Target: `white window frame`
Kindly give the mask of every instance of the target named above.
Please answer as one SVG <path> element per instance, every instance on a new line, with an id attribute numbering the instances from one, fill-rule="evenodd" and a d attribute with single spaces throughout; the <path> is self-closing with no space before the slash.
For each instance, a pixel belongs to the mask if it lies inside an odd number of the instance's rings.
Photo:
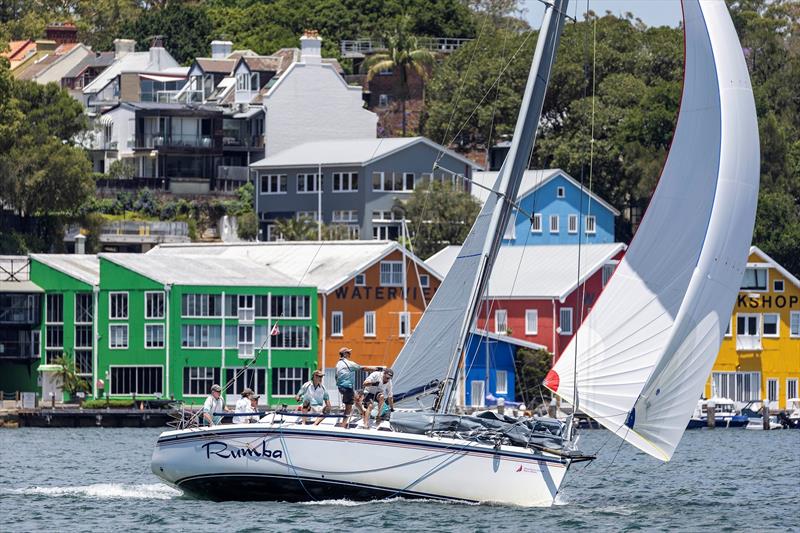
<path id="1" fill-rule="evenodd" d="M 761 314 L 757 313 L 737 313 L 736 317 L 737 319 L 737 336 L 746 337 L 761 337 L 762 333 Z M 756 327 L 756 331 L 754 334 L 749 332 L 744 334 L 740 331 L 738 321 L 739 317 L 745 318 L 745 324 L 749 323 L 748 322 L 748 318 L 752 317 L 756 317 L 757 322 Z"/>
<path id="2" fill-rule="evenodd" d="M 333 210 L 332 213 L 332 224 L 347 224 L 358 223 L 358 210 Z"/>
<path id="3" fill-rule="evenodd" d="M 390 286 L 398 287 L 403 285 L 403 268 L 402 270 L 403 260 L 399 261 L 381 261 L 379 265 L 380 281 L 379 286 L 384 287 Z M 384 265 L 388 265 L 389 272 L 384 273 Z M 387 279 L 384 274 L 388 275 Z"/>
<path id="4" fill-rule="evenodd" d="M 365 311 L 364 316 L 364 337 L 368 337 L 372 338 L 376 337 L 376 311 Z"/>
<path id="5" fill-rule="evenodd" d="M 145 320 L 157 320 L 165 318 L 166 308 L 165 291 L 145 291 L 144 296 Z M 149 309 L 149 305 L 148 298 L 152 296 L 160 296 L 161 300 L 161 310 L 162 314 L 159 316 L 151 315 L 148 313 Z"/>
<path id="6" fill-rule="evenodd" d="M 319 173 L 296 173 L 297 185 L 297 194 L 318 194 L 318 188 L 323 189 L 324 193 L 324 176 L 320 178 Z M 309 177 L 314 179 L 310 182 L 313 186 L 309 189 L 308 187 L 309 183 L 308 181 Z M 303 183 L 303 187 L 301 190 L 301 183 Z"/>
<path id="7" fill-rule="evenodd" d="M 165 328 L 164 324 L 160 323 L 144 323 L 144 345 L 145 349 L 163 349 L 166 343 L 165 332 Z M 148 330 L 153 328 L 161 329 L 161 344 L 152 344 L 148 338 Z"/>
<path id="8" fill-rule="evenodd" d="M 354 277 L 354 286 L 366 286 L 366 277 L 365 273 L 359 273 L 361 274 L 356 274 Z"/>
<path id="9" fill-rule="evenodd" d="M 732 332 L 733 328 L 732 323 L 733 325 L 733 319 L 732 315 L 729 319 L 729 321 L 727 329 L 723 336 L 726 338 L 732 338 Z"/>
<path id="10" fill-rule="evenodd" d="M 565 187 L 563 186 L 558 186 L 556 190 L 556 198 L 565 198 Z"/>
<path id="11" fill-rule="evenodd" d="M 505 335 L 508 330 L 508 314 L 506 309 L 496 309 L 494 315 L 495 329 L 495 333 Z M 501 323 L 503 326 L 501 329 Z"/>
<path id="12" fill-rule="evenodd" d="M 109 308 L 108 312 L 109 320 L 127 320 L 129 316 L 129 293 L 126 291 L 112 291 L 108 293 L 109 301 Z M 115 296 L 124 296 L 125 306 L 125 316 L 114 316 L 114 311 L 115 309 L 113 301 Z"/>
<path id="13" fill-rule="evenodd" d="M 504 370 L 495 370 L 495 394 L 508 394 L 508 371 Z M 502 388 L 500 387 L 502 383 Z"/>
<path id="14" fill-rule="evenodd" d="M 331 337 L 343 337 L 343 311 L 331 311 Z"/>
<path id="15" fill-rule="evenodd" d="M 191 382 L 199 382 L 203 385 L 219 383 L 221 374 L 219 367 L 208 367 L 190 366 L 186 365 L 183 369 L 184 374 L 188 369 L 189 371 L 188 381 L 190 382 L 189 389 L 190 391 L 192 387 Z M 184 388 L 182 390 L 184 397 L 207 397 L 209 387 L 205 386 L 195 387 L 201 391 L 197 394 L 192 394 Z M 182 388 L 185 384 L 183 374 L 182 377 Z M 192 371 L 194 369 L 196 375 L 192 376 Z M 202 370 L 203 375 L 200 375 L 200 370 Z M 216 370 L 217 375 L 214 374 Z"/>
<path id="16" fill-rule="evenodd" d="M 743 285 L 740 287 L 742 291 L 751 292 L 768 292 L 770 285 L 770 275 L 769 268 L 765 267 L 755 267 L 747 266 L 745 272 L 745 277 L 748 270 L 753 270 L 760 271 L 764 271 L 766 276 L 765 280 L 764 289 L 752 288 L 745 288 Z M 758 276 L 756 273 L 756 280 Z"/>
<path id="17" fill-rule="evenodd" d="M 573 308 L 569 307 L 562 307 L 559 311 L 559 321 L 560 335 L 572 335 L 573 331 L 573 327 L 574 317 Z M 569 319 L 564 321 L 564 312 L 568 313 Z M 568 322 L 568 329 L 564 329 L 564 322 Z"/>
<path id="18" fill-rule="evenodd" d="M 358 172 L 336 172 L 332 174 L 332 192 L 337 193 L 345 193 L 358 192 Z M 337 189 L 337 177 L 339 182 L 339 186 Z"/>
<path id="19" fill-rule="evenodd" d="M 551 234 L 557 234 L 560 232 L 559 225 L 559 215 L 555 214 L 549 215 L 549 229 Z"/>
<path id="20" fill-rule="evenodd" d="M 780 380 L 777 378 L 766 378 L 766 397 L 770 405 L 770 409 L 777 409 L 779 404 L 780 392 Z M 772 393 L 771 395 L 770 386 L 772 384 L 774 384 L 774 400 Z"/>
<path id="21" fill-rule="evenodd" d="M 470 390 L 471 396 L 470 401 L 471 407 L 485 407 L 485 380 L 470 380 Z M 480 394 L 476 394 L 476 387 L 480 390 Z M 478 398 L 476 403 L 476 395 Z"/>
<path id="22" fill-rule="evenodd" d="M 800 311 L 790 311 L 790 338 L 800 338 Z"/>
<path id="23" fill-rule="evenodd" d="M 425 288 L 429 288 L 430 286 L 430 276 L 427 274 L 421 274 L 420 273 L 419 278 L 420 287 Z"/>
<path id="24" fill-rule="evenodd" d="M 762 337 L 767 338 L 780 338 L 780 324 L 781 322 L 779 313 L 763 313 L 761 320 L 761 329 Z M 768 334 L 765 332 L 766 330 L 767 317 L 775 317 L 775 324 L 776 334 Z"/>
<path id="25" fill-rule="evenodd" d="M 93 323 L 94 313 L 95 313 L 93 295 L 91 292 L 76 292 L 74 299 L 74 323 L 77 325 L 89 325 Z M 78 307 L 78 303 L 79 297 L 88 297 L 89 304 L 91 309 L 90 317 L 90 321 L 79 321 L 78 318 L 79 314 Z"/>
<path id="26" fill-rule="evenodd" d="M 587 215 L 585 218 L 585 234 L 592 235 L 596 234 L 596 217 L 593 215 Z"/>
<path id="27" fill-rule="evenodd" d="M 785 390 L 786 398 L 786 410 L 791 409 L 791 407 L 788 403 L 788 400 L 792 398 L 796 398 L 800 392 L 798 388 L 800 385 L 800 378 L 796 377 L 786 378 Z M 790 391 L 791 387 L 790 386 L 793 382 L 793 391 Z"/>
<path id="28" fill-rule="evenodd" d="M 526 309 L 525 314 L 525 335 L 538 335 L 538 309 Z M 530 328 L 531 317 L 533 317 L 533 322 L 534 328 Z"/>
<path id="29" fill-rule="evenodd" d="M 254 351 L 255 341 L 255 326 L 251 324 L 239 324 L 237 328 L 237 350 L 239 359 L 252 359 L 255 355 Z M 243 340 L 243 332 L 245 332 Z"/>
<path id="30" fill-rule="evenodd" d="M 110 350 L 124 350 L 129 348 L 129 328 L 127 323 L 122 324 L 118 323 L 109 324 L 109 334 L 108 345 Z M 114 346 L 112 343 L 113 339 L 112 330 L 116 328 L 124 328 L 125 332 L 125 346 Z"/>
<path id="31" fill-rule="evenodd" d="M 163 397 L 164 391 L 164 384 L 165 376 L 164 365 L 109 365 L 109 376 L 113 376 L 113 368 L 161 368 L 161 384 L 160 391 L 156 393 L 142 393 L 138 391 L 132 393 L 128 392 L 118 392 L 114 391 L 114 380 L 110 378 L 109 389 L 109 396 L 130 396 L 134 394 L 146 396 L 154 396 L 160 393 Z"/>
<path id="32" fill-rule="evenodd" d="M 259 179 L 260 191 L 261 195 L 270 195 L 287 194 L 288 186 L 287 174 L 262 174 Z M 264 188 L 264 180 L 266 180 L 267 186 L 266 191 Z"/>
<path id="33" fill-rule="evenodd" d="M 578 234 L 578 215 L 574 214 L 568 214 L 568 234 Z"/>
<path id="34" fill-rule="evenodd" d="M 306 375 L 310 374 L 305 367 L 281 367 L 279 368 L 273 368 L 272 372 L 276 374 L 276 385 L 275 389 L 272 393 L 272 397 L 276 398 L 293 397 L 307 379 Z M 280 394 L 276 393 L 281 389 L 281 381 L 292 383 L 299 383 L 299 386 L 291 386 L 289 394 Z M 281 376 L 281 372 L 289 373 L 293 374 L 290 376 Z M 267 379 L 272 380 L 272 376 L 267 376 Z"/>
<path id="35" fill-rule="evenodd" d="M 777 293 L 781 293 L 785 292 L 785 281 L 782 279 L 773 279 L 773 292 Z M 778 284 L 780 284 L 780 289 L 778 289 Z"/>
<path id="36" fill-rule="evenodd" d="M 612 260 L 604 264 L 602 268 L 602 286 L 605 287 L 612 276 L 619 263 L 620 262 L 616 260 Z"/>
<path id="37" fill-rule="evenodd" d="M 406 338 L 410 336 L 412 332 L 411 329 L 411 316 L 410 312 L 399 312 L 398 315 L 398 336 L 401 338 Z M 405 328 L 403 327 L 405 322 Z"/>
<path id="38" fill-rule="evenodd" d="M 542 213 L 534 213 L 533 218 L 531 222 L 531 233 L 535 233 L 540 234 L 543 232 L 542 225 Z"/>

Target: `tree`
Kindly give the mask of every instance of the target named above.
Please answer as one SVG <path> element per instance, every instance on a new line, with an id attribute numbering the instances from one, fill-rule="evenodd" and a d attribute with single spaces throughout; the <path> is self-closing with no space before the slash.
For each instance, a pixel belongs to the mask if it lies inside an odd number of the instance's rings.
<path id="1" fill-rule="evenodd" d="M 109 167 L 107 174 L 108 179 L 130 179 L 134 177 L 135 173 L 135 168 L 132 162 L 128 159 L 121 159 L 119 160 L 114 160 Z"/>
<path id="2" fill-rule="evenodd" d="M 258 219 L 253 211 L 249 211 L 237 216 L 237 235 L 241 240 L 252 241 L 257 238 L 258 230 Z"/>
<path id="3" fill-rule="evenodd" d="M 395 206 L 409 222 L 409 231 L 415 252 L 418 256 L 426 258 L 448 245 L 461 245 L 466 238 L 480 209 L 480 205 L 470 193 L 454 189 L 451 183 L 434 181 L 428 186 L 418 186 L 410 199 L 404 203 L 399 201 Z"/>
<path id="4" fill-rule="evenodd" d="M 275 224 L 275 229 L 282 239 L 288 241 L 301 241 L 316 240 L 318 237 L 318 229 L 316 221 L 304 216 L 297 218 L 290 218 L 277 220 Z"/>
<path id="5" fill-rule="evenodd" d="M 398 71 L 398 86 L 401 103 L 402 123 L 402 135 L 406 137 L 407 129 L 406 103 L 409 95 L 409 77 L 415 75 L 424 81 L 435 61 L 435 57 L 431 51 L 420 47 L 416 37 L 407 33 L 407 28 L 411 25 L 409 16 L 404 16 L 397 30 L 386 38 L 388 51 L 374 54 L 368 57 L 362 65 L 368 82 L 382 71 Z"/>
<path id="6" fill-rule="evenodd" d="M 196 57 L 208 56 L 209 46 L 214 29 L 205 7 L 199 4 L 176 2 L 169 2 L 163 9 L 145 10 L 137 18 L 129 20 L 122 30 L 122 34 L 136 40 L 140 48 L 147 49 L 151 44 L 152 37 L 159 35 L 164 36 L 164 46 L 177 61 L 182 64 L 189 64 Z"/>
<path id="7" fill-rule="evenodd" d="M 800 206 L 797 199 L 787 192 L 782 191 L 766 192 L 759 194 L 758 214 L 752 242 L 791 272 L 796 275 L 800 276 Z"/>
<path id="8" fill-rule="evenodd" d="M 532 350 L 525 348 L 519 348 L 515 357 L 515 371 L 517 378 L 515 381 L 515 392 L 517 397 L 522 399 L 528 408 L 542 401 L 545 393 L 542 384 L 547 373 L 550 370 L 552 362 L 552 354 L 545 350 Z"/>

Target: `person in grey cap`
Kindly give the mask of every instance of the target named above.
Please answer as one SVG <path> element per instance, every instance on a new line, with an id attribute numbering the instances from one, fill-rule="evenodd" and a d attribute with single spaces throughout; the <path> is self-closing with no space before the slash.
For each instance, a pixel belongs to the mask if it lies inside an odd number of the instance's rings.
<path id="1" fill-rule="evenodd" d="M 241 393 L 241 398 L 237 402 L 234 409 L 234 412 L 239 413 L 247 413 L 251 412 L 250 408 L 251 404 L 250 399 L 255 392 L 249 388 L 245 388 Z M 244 423 L 248 422 L 249 417 L 245 416 L 237 416 L 232 419 L 234 424 Z"/>
<path id="2" fill-rule="evenodd" d="M 222 415 L 215 415 L 212 413 L 219 413 L 227 410 L 221 397 L 221 387 L 217 384 L 213 384 L 210 390 L 210 394 L 205 400 L 202 411 L 203 420 L 205 425 L 212 426 L 219 424 L 222 419 Z"/>
<path id="3" fill-rule="evenodd" d="M 384 403 L 387 403 L 392 411 L 394 410 L 392 380 L 394 373 L 392 369 L 387 367 L 382 371 L 376 371 L 369 375 L 363 384 L 364 388 L 364 397 L 363 404 L 364 408 L 363 421 L 363 427 L 369 428 L 369 419 L 373 401 L 378 401 L 378 407 L 376 420 L 381 418 L 383 410 Z"/>

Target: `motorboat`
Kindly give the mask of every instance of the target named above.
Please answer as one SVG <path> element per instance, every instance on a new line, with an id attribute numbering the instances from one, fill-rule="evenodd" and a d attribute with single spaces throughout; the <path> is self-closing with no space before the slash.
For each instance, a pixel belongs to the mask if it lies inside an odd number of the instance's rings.
<path id="1" fill-rule="evenodd" d="M 737 410 L 734 401 L 726 398 L 713 397 L 708 399 L 702 399 L 698 401 L 695 411 L 687 426 L 687 429 L 696 429 L 704 427 L 708 427 L 708 409 L 710 404 L 714 404 L 714 417 L 715 427 L 720 428 L 735 428 L 747 426 L 749 419 L 747 416 L 740 414 Z"/>

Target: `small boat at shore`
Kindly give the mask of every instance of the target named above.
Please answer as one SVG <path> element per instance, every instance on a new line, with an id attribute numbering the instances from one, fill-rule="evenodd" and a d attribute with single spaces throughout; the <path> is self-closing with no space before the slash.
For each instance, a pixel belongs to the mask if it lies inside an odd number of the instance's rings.
<path id="1" fill-rule="evenodd" d="M 714 426 L 717 428 L 737 428 L 746 426 L 750 419 L 746 416 L 739 413 L 736 408 L 735 403 L 731 400 L 726 398 L 712 397 L 713 398 L 699 400 L 695 412 L 687 425 L 687 429 L 695 429 L 708 427 L 708 415 L 709 405 L 714 405 Z"/>

